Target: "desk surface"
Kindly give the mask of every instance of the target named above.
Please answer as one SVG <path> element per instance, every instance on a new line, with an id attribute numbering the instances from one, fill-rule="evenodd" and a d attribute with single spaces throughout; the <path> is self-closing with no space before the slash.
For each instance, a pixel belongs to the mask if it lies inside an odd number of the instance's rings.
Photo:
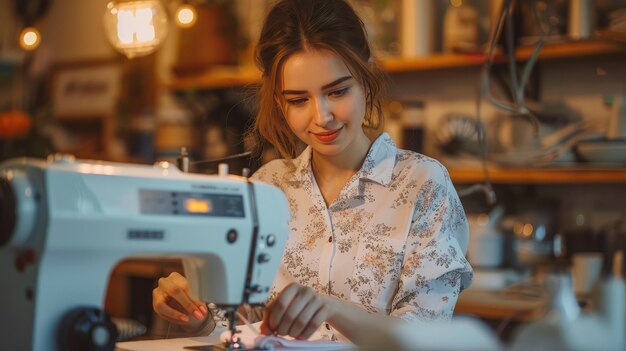
<path id="1" fill-rule="evenodd" d="M 482 318 L 503 320 L 508 319 L 522 321 L 526 321 L 538 319 L 544 315 L 548 304 L 548 300 L 546 296 L 526 296 L 518 294 L 508 294 L 502 291 L 479 290 L 470 288 L 461 293 L 458 300 L 455 311 L 456 314 L 468 314 Z"/>
<path id="2" fill-rule="evenodd" d="M 194 346 L 216 345 L 220 343 L 220 334 L 228 329 L 225 328 L 217 328 L 208 336 L 200 337 L 168 339 L 150 340 L 128 342 L 116 343 L 116 351 L 190 351 L 189 349 L 185 349 L 185 347 Z M 356 348 L 349 348 L 354 345 L 348 345 L 346 350 L 346 344 L 339 344 L 340 346 L 337 350 L 349 351 L 350 350 L 356 351 Z M 287 350 L 292 350 L 295 348 L 285 348 L 275 347 L 274 351 Z M 332 349 L 324 348 L 325 351 L 332 351 Z"/>
<path id="3" fill-rule="evenodd" d="M 182 338 L 137 341 L 116 343 L 116 351 L 190 351 L 184 348 L 188 346 L 199 346 L 219 344 L 219 336 L 222 331 L 226 330 L 226 328 L 219 329 L 216 329 L 211 335 L 202 337 Z"/>

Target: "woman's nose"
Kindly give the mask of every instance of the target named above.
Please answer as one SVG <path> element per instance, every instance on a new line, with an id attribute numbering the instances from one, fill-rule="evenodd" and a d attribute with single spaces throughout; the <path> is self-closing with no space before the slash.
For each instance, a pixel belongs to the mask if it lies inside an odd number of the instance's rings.
<path id="1" fill-rule="evenodd" d="M 332 121 L 333 117 L 331 111 L 328 101 L 325 99 L 316 99 L 314 115 L 314 120 L 317 125 L 321 126 L 325 126 L 328 122 Z"/>

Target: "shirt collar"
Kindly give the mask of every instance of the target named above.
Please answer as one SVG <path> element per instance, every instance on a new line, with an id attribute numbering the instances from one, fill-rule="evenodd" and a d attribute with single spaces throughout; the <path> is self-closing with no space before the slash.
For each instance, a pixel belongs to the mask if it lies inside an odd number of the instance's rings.
<path id="1" fill-rule="evenodd" d="M 397 148 L 394 142 L 386 132 L 382 132 L 373 142 L 361 168 L 357 173 L 360 180 L 366 180 L 378 183 L 384 186 L 388 186 L 391 181 L 397 153 Z"/>
<path id="2" fill-rule="evenodd" d="M 391 181 L 397 153 L 397 148 L 394 142 L 386 132 L 382 132 L 371 145 L 363 164 L 357 174 L 359 180 L 366 180 L 371 181 L 387 186 Z M 294 161 L 295 169 L 295 179 L 299 181 L 305 180 L 312 172 L 311 167 L 311 160 L 312 150 L 309 145 Z"/>
<path id="3" fill-rule="evenodd" d="M 296 158 L 294 159 L 293 163 L 295 167 L 294 177 L 296 181 L 302 181 L 306 179 L 311 171 L 312 171 L 310 166 L 311 160 L 312 150 L 310 146 L 307 146 L 303 152 Z"/>

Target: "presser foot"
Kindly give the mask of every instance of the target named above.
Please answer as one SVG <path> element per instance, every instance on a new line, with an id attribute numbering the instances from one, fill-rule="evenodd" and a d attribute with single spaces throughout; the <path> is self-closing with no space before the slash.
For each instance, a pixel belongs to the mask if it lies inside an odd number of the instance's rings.
<path id="1" fill-rule="evenodd" d="M 215 350 L 235 351 L 239 350 L 254 351 L 265 351 L 270 350 L 265 348 L 257 348 L 252 346 L 248 347 L 241 340 L 241 338 L 236 335 L 237 330 L 231 330 L 231 335 L 230 340 L 226 341 L 220 346 L 221 348 Z"/>
<path id="2" fill-rule="evenodd" d="M 229 340 L 223 343 L 224 349 L 229 351 L 236 350 L 245 350 L 247 349 L 245 344 L 243 343 L 239 337 L 235 335 L 236 331 L 237 330 L 231 330 L 231 336 Z"/>

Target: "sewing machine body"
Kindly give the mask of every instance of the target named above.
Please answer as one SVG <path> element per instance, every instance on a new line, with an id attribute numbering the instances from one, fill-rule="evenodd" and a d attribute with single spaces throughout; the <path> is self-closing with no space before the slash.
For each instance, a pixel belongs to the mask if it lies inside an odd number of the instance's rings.
<path id="1" fill-rule="evenodd" d="M 0 308 L 0 339 L 4 350 L 56 350 L 58 324 L 66 312 L 76 306 L 102 306 L 110 272 L 120 260 L 130 257 L 192 257 L 199 263 L 197 277 L 202 299 L 226 306 L 264 302 L 277 270 L 288 233 L 289 209 L 283 193 L 275 187 L 236 176 L 209 176 L 183 173 L 171 165 L 146 166 L 75 161 L 71 159 L 50 160 L 18 159 L 0 164 L 0 178 L 4 183 L 0 195 L 4 208 L 0 205 Z M 15 210 L 12 230 L 9 221 L 11 196 Z"/>

